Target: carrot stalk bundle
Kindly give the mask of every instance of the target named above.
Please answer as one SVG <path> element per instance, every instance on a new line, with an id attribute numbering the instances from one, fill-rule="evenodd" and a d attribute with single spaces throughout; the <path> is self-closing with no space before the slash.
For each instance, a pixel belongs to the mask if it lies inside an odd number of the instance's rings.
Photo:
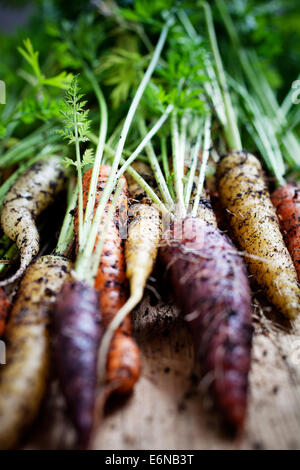
<path id="1" fill-rule="evenodd" d="M 246 270 L 243 262 L 229 239 L 211 224 L 198 218 L 188 217 L 182 220 L 177 220 L 170 226 L 170 231 L 164 233 L 161 251 L 161 258 L 166 268 L 173 290 L 176 302 L 181 309 L 184 317 L 188 323 L 193 337 L 197 359 L 201 364 L 202 378 L 208 381 L 215 405 L 220 411 L 225 420 L 236 429 L 242 428 L 245 417 L 247 401 L 248 375 L 250 368 L 252 328 L 251 323 L 251 299 Z M 180 239 L 176 241 L 176 234 L 180 233 Z"/>
<path id="2" fill-rule="evenodd" d="M 187 132 L 188 124 L 182 118 L 182 126 L 178 126 L 179 117 L 176 108 L 172 114 L 171 125 L 173 187 L 169 194 L 174 194 L 174 200 L 168 212 L 169 219 L 173 220 L 170 229 L 165 231 L 162 236 L 161 259 L 169 276 L 174 293 L 176 302 L 181 309 L 184 317 L 189 322 L 194 342 L 197 358 L 201 361 L 203 378 L 210 381 L 210 389 L 214 403 L 226 421 L 236 429 L 242 428 L 246 411 L 248 383 L 248 376 L 250 367 L 252 331 L 251 320 L 251 300 L 247 274 L 243 260 L 231 242 L 217 227 L 216 221 L 209 202 L 203 196 L 203 186 L 211 141 L 211 123 L 210 114 L 205 118 L 205 125 L 200 114 L 196 113 L 189 119 L 198 124 Z M 193 173 L 184 174 L 184 167 L 189 168 L 186 156 L 188 147 L 191 153 L 193 162 Z M 154 175 L 157 182 L 164 177 L 162 172 L 155 170 Z M 195 134 L 204 124 L 203 141 Z M 202 152 L 201 166 L 197 169 L 200 148 Z M 153 162 L 156 157 L 152 146 L 150 155 Z M 113 321 L 122 319 L 121 309 Z M 191 195 L 194 199 L 191 212 L 189 210 Z M 164 190 L 165 184 L 160 184 L 160 191 Z M 186 116 L 190 116 L 187 109 Z"/>
<path id="3" fill-rule="evenodd" d="M 285 184 L 285 185 L 277 188 L 272 195 L 272 202 L 276 210 L 281 230 L 283 234 L 285 242 L 290 253 L 296 269 L 299 283 L 300 281 L 300 207 L 300 190 L 296 184 Z"/>

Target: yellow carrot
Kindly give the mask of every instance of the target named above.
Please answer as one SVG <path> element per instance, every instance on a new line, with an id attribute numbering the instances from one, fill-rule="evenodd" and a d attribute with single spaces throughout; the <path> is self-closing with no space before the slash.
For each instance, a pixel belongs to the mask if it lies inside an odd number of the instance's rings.
<path id="1" fill-rule="evenodd" d="M 241 247 L 246 253 L 246 259 L 250 271 L 264 290 L 269 300 L 288 318 L 293 319 L 300 313 L 300 290 L 297 280 L 297 274 L 291 258 L 285 245 L 280 230 L 275 210 L 272 204 L 259 160 L 254 156 L 245 152 L 232 152 L 221 160 L 218 169 L 218 187 L 222 205 L 227 209 L 228 216 L 236 237 Z"/>
<path id="2" fill-rule="evenodd" d="M 133 199 L 133 205 L 131 208 L 133 219 L 129 227 L 125 248 L 126 266 L 126 275 L 129 280 L 131 296 L 135 298 L 135 302 L 138 303 L 142 297 L 146 282 L 153 269 L 153 266 L 157 256 L 158 246 L 161 235 L 161 224 L 159 212 L 152 204 L 151 200 L 132 178 L 128 177 L 129 190 L 130 194 Z M 138 162 L 133 166 L 143 178 L 149 181 L 149 177 L 153 178 L 150 168 L 142 162 Z"/>
<path id="3" fill-rule="evenodd" d="M 13 447 L 19 440 L 24 429 L 30 425 L 37 414 L 45 392 L 50 365 L 50 347 L 49 330 L 50 318 L 49 314 L 57 294 L 71 269 L 71 262 L 62 257 L 49 255 L 39 258 L 28 268 L 19 288 L 6 329 L 6 337 L 8 346 L 6 364 L 2 366 L 0 380 L 0 449 L 7 449 Z"/>

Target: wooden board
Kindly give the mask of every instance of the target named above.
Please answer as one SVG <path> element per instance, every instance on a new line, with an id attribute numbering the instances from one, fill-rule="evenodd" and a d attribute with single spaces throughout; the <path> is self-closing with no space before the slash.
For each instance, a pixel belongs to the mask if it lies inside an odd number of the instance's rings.
<path id="1" fill-rule="evenodd" d="M 210 408 L 206 395 L 203 391 L 205 384 L 197 385 L 193 350 L 190 336 L 185 325 L 179 320 L 177 309 L 160 301 L 155 305 L 148 294 L 135 313 L 135 324 L 136 336 L 142 352 L 143 364 L 143 373 L 133 395 L 123 403 L 112 403 L 99 425 L 92 445 L 94 449 L 300 449 L 300 320 L 293 325 L 277 316 L 269 313 L 267 307 L 264 312 L 256 306 L 253 313 L 255 330 L 247 424 L 244 432 L 241 436 L 233 437 L 227 434 Z M 63 398 L 54 381 L 39 418 L 28 440 L 24 444 L 24 449 L 69 449 L 75 447 L 75 436 L 67 417 Z"/>

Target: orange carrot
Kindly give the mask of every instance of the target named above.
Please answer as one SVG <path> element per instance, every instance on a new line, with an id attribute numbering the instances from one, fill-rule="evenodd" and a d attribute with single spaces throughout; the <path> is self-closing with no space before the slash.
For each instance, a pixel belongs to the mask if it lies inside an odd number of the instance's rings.
<path id="1" fill-rule="evenodd" d="M 285 242 L 293 260 L 297 273 L 299 282 L 300 280 L 300 190 L 296 184 L 287 184 L 277 188 L 272 195 L 272 202 L 275 207 L 279 221 L 280 227 L 284 237 Z"/>
<path id="2" fill-rule="evenodd" d="M 116 314 L 126 301 L 127 297 L 127 285 L 125 267 L 125 262 L 123 241 L 120 234 L 120 227 L 122 220 L 122 214 L 127 213 L 128 201 L 127 195 L 128 191 L 125 179 L 124 177 L 125 184 L 118 201 L 116 209 L 116 216 L 110 223 L 105 239 L 97 275 L 95 282 L 95 286 L 100 292 L 100 310 L 102 315 L 103 325 L 105 329 Z M 141 367 L 139 351 L 136 343 L 131 336 L 131 321 L 129 315 L 116 332 L 111 343 L 107 359 L 106 372 L 106 380 L 107 384 L 111 390 L 120 394 L 125 394 L 130 393 L 139 377 Z M 112 167 L 105 165 L 101 165 L 98 182 L 95 209 L 96 208 Z M 88 170 L 83 177 L 83 205 L 86 207 L 92 170 Z M 100 237 L 113 195 L 107 205 L 104 216 L 98 230 Z"/>
<path id="3" fill-rule="evenodd" d="M 5 292 L 1 287 L 0 289 L 0 338 L 3 334 L 5 329 L 6 318 L 9 310 L 10 304 L 9 300 Z"/>

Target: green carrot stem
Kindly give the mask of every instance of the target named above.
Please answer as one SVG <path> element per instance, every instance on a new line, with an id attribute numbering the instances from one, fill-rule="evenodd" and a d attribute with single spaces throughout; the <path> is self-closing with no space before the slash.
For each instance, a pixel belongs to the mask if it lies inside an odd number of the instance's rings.
<path id="1" fill-rule="evenodd" d="M 146 150 L 149 160 L 149 162 L 153 172 L 163 199 L 167 206 L 172 207 L 173 205 L 173 200 L 171 196 L 167 185 L 156 156 L 155 152 L 149 138 L 149 142 L 146 146 Z M 141 136 L 149 136 L 151 131 L 147 135 L 147 130 L 146 125 L 144 119 L 139 119 L 138 124 L 140 130 Z M 171 112 L 174 106 L 168 106 L 169 112 Z M 129 158 L 128 162 L 131 160 Z"/>
<path id="2" fill-rule="evenodd" d="M 159 210 L 160 210 L 162 214 L 169 214 L 169 211 L 159 198 L 155 192 L 151 187 L 139 174 L 136 170 L 134 170 L 130 165 L 126 167 L 126 172 L 140 185 L 142 189 L 144 189 L 147 194 L 157 206 Z M 108 146 L 106 146 L 106 150 L 109 155 L 113 158 L 114 158 L 115 152 L 113 149 Z M 123 166 L 126 162 L 127 161 L 122 158 L 121 157 L 120 162 Z"/>
<path id="3" fill-rule="evenodd" d="M 167 153 L 167 141 L 165 137 L 164 137 L 160 139 L 161 147 L 161 151 L 162 163 L 166 182 L 171 196 L 174 201 L 175 198 L 174 190 L 173 188 L 171 180 L 170 168 L 169 167 L 169 161 Z"/>
<path id="4" fill-rule="evenodd" d="M 146 134 L 138 146 L 135 150 L 129 157 L 126 162 L 118 172 L 116 176 L 116 180 L 118 180 L 126 170 L 127 166 L 131 164 L 137 157 L 141 153 L 143 149 L 148 147 L 150 142 L 153 137 L 158 131 L 162 126 L 168 117 L 174 106 L 170 105 L 163 114 L 160 118 L 154 125 L 148 133 L 146 129 L 144 129 Z"/>
<path id="5" fill-rule="evenodd" d="M 110 146 L 111 147 L 115 147 L 117 144 L 118 140 L 120 136 L 121 131 L 124 124 L 124 119 L 121 120 L 121 121 L 116 127 L 112 133 L 109 137 L 106 143 L 106 145 Z M 126 155 L 127 150 L 125 149 L 123 149 L 123 154 Z M 131 152 L 129 150 L 127 156 L 129 156 Z"/>
<path id="6" fill-rule="evenodd" d="M 66 212 L 61 229 L 56 248 L 54 254 L 59 256 L 63 256 L 70 244 L 73 238 L 74 232 L 74 215 L 73 211 L 75 210 L 78 196 L 77 186 L 74 185 L 74 181 L 70 180 L 68 187 L 68 197 L 67 208 Z"/>
<path id="7" fill-rule="evenodd" d="M 130 166 L 128 166 L 126 171 L 141 187 L 147 194 L 163 215 L 170 215 L 170 211 L 163 203 L 159 198 L 155 192 L 147 182 L 140 176 L 138 172 L 137 172 Z"/>
<path id="8" fill-rule="evenodd" d="M 176 202 L 178 205 L 179 217 L 186 217 L 186 211 L 184 201 L 183 180 L 183 176 L 181 172 L 180 157 L 180 146 L 178 126 L 177 117 L 177 113 L 175 109 L 171 116 L 171 131 L 172 151 L 172 155 L 174 178 L 174 185 L 176 198 Z"/>
<path id="9" fill-rule="evenodd" d="M 38 137 L 43 133 L 49 130 L 51 126 L 48 125 L 50 124 L 42 124 L 41 126 L 36 129 L 28 135 L 21 140 L 16 143 L 13 147 L 6 151 L 6 155 L 3 157 L 7 158 L 7 153 L 9 157 L 10 156 L 13 155 L 18 152 L 21 148 L 32 145 L 35 141 L 37 136 Z M 3 158 L 1 154 L 1 162 Z"/>
<path id="10" fill-rule="evenodd" d="M 6 235 L 2 235 L 2 236 L 0 240 L 0 246 L 1 244 L 0 253 L 0 258 L 4 258 L 3 257 L 8 249 L 12 243 L 12 241 Z"/>
<path id="11" fill-rule="evenodd" d="M 226 118 L 226 124 L 224 130 L 227 139 L 227 143 L 231 150 L 242 150 L 242 145 L 237 123 L 236 116 L 232 104 L 227 85 L 225 73 L 222 62 L 219 50 L 210 6 L 205 1 L 203 5 L 207 29 L 216 67 L 216 72 L 220 87 L 224 103 Z"/>
<path id="12" fill-rule="evenodd" d="M 79 137 L 77 117 L 76 103 L 75 99 L 73 104 L 74 126 L 74 130 L 76 159 L 77 177 L 78 199 L 78 238 L 79 250 L 81 249 L 83 240 L 83 194 L 82 175 L 82 171 L 80 149 Z M 77 81 L 74 84 L 75 89 L 74 94 L 76 97 L 77 93 Z"/>
<path id="13" fill-rule="evenodd" d="M 224 128 L 226 125 L 226 114 L 222 94 L 216 75 L 215 70 L 211 64 L 210 60 L 205 60 L 205 66 L 206 72 L 209 79 L 204 82 L 204 87 L 207 95 L 211 98 L 214 109 L 221 124 Z"/>
<path id="14" fill-rule="evenodd" d="M 195 144 L 192 151 L 191 161 L 191 165 L 187 184 L 185 188 L 185 204 L 187 210 L 189 205 L 193 187 L 195 176 L 196 171 L 199 158 L 199 154 L 203 135 L 203 132 L 199 130 Z"/>
<path id="15" fill-rule="evenodd" d="M 243 70 L 259 99 L 266 113 L 271 117 L 276 117 L 276 121 L 284 124 L 287 109 L 288 109 L 292 102 L 289 95 L 282 107 L 279 107 L 275 95 L 263 73 L 261 71 L 258 65 L 258 61 L 255 53 L 253 51 L 250 57 L 242 47 L 235 27 L 224 0 L 215 0 L 223 21 L 228 33 L 236 54 L 241 64 Z"/>
<path id="16" fill-rule="evenodd" d="M 96 145 L 97 145 L 98 139 L 96 135 L 91 132 L 88 132 L 87 135 L 90 141 Z M 114 151 L 112 145 L 110 145 L 109 140 L 108 140 L 104 147 L 105 153 L 106 151 L 110 155 L 112 150 L 115 155 L 115 149 Z M 135 158 L 138 160 L 142 161 L 146 163 L 148 162 L 148 158 L 146 156 L 142 155 L 139 155 Z M 122 155 L 125 157 L 130 157 L 132 154 L 133 153 L 128 150 L 124 149 Z"/>
<path id="17" fill-rule="evenodd" d="M 211 117 L 212 116 L 208 115 L 205 121 L 204 134 L 204 139 L 202 157 L 200 171 L 198 181 L 197 190 L 193 206 L 192 213 L 192 217 L 196 217 L 197 215 L 199 204 L 203 189 L 206 171 L 209 155 L 211 143 Z"/>
<path id="18" fill-rule="evenodd" d="M 99 139 L 97 135 L 90 131 L 88 131 L 87 134 L 87 136 L 91 142 L 95 144 L 97 147 Z M 108 148 L 108 152 L 112 149 L 111 140 L 112 139 L 107 139 L 109 140 L 105 143 L 104 148 L 105 152 Z M 122 154 L 127 157 L 131 156 L 131 152 L 125 149 L 124 149 Z M 114 152 L 115 154 L 115 151 Z"/>
<path id="19" fill-rule="evenodd" d="M 208 58 L 205 58 L 205 68 L 209 79 L 203 83 L 206 93 L 210 97 L 212 101 L 219 120 L 224 128 L 226 125 L 226 116 L 224 104 L 222 95 L 221 90 L 219 84 L 217 80 L 216 74 L 211 62 Z M 178 12 L 178 16 L 190 38 L 195 42 L 195 46 L 196 48 L 199 41 L 199 37 L 187 14 L 183 9 Z"/>
<path id="20" fill-rule="evenodd" d="M 147 69 L 131 103 L 123 126 L 113 162 L 111 172 L 104 188 L 101 200 L 97 207 L 96 211 L 89 235 L 85 243 L 85 246 L 80 248 L 75 265 L 75 271 L 79 279 L 85 279 L 88 268 L 89 261 L 92 255 L 97 235 L 98 227 L 103 215 L 107 203 L 111 193 L 116 183 L 116 174 L 123 151 L 126 139 L 134 117 L 138 106 L 151 77 L 155 69 L 166 40 L 169 28 L 173 21 L 173 17 L 169 16 L 162 30 L 158 41 Z"/>
<path id="21" fill-rule="evenodd" d="M 18 257 L 18 249 L 15 243 L 13 243 L 10 247 L 5 254 L 5 260 L 10 260 L 12 261 Z M 7 266 L 7 264 L 5 263 L 0 263 L 0 273 L 2 273 Z"/>
<path id="22" fill-rule="evenodd" d="M 262 72 L 259 66 L 256 54 L 253 51 L 250 56 L 242 47 L 235 27 L 224 0 L 215 0 L 235 51 L 244 72 L 255 93 L 259 99 L 261 105 L 264 111 L 272 120 L 272 125 L 276 127 L 275 131 L 279 131 L 276 126 L 278 125 L 287 127 L 281 139 L 285 156 L 288 164 L 292 166 L 300 164 L 300 147 L 298 139 L 296 138 L 286 120 L 286 112 L 291 102 L 290 95 L 282 107 L 279 106 L 276 97 L 265 76 Z"/>
<path id="23" fill-rule="evenodd" d="M 180 124 L 179 144 L 180 168 L 180 173 L 182 180 L 184 179 L 184 175 L 185 161 L 186 153 L 187 127 L 189 119 L 189 113 L 186 111 L 184 111 Z"/>
<path id="24" fill-rule="evenodd" d="M 85 216 L 83 224 L 83 237 L 85 237 L 89 230 L 91 226 L 92 222 L 95 203 L 97 187 L 98 178 L 103 155 L 107 132 L 108 122 L 108 115 L 106 102 L 102 91 L 94 75 L 88 67 L 84 66 L 85 72 L 93 88 L 99 104 L 100 112 L 100 120 L 99 137 L 96 151 L 95 160 L 92 171 L 91 180 L 90 184 L 86 209 Z"/>
<path id="25" fill-rule="evenodd" d="M 5 168 L 16 164 L 20 162 L 33 152 L 36 148 L 47 143 L 52 143 L 58 140 L 59 136 L 55 133 L 52 133 L 49 127 L 43 126 L 42 127 L 37 135 L 35 134 L 29 138 L 25 138 L 23 143 L 23 141 L 13 146 L 12 149 L 8 150 L 5 154 L 0 157 L 0 168 Z"/>
<path id="26" fill-rule="evenodd" d="M 186 13 L 183 9 L 178 9 L 177 14 L 178 17 L 182 23 L 188 34 L 191 38 L 197 39 L 198 37 L 198 36 L 197 32 L 192 24 L 189 19 Z"/>
<path id="27" fill-rule="evenodd" d="M 271 113 L 271 116 L 276 110 L 276 106 L 274 102 L 273 97 L 269 96 L 266 100 L 266 95 L 264 90 L 258 77 L 254 70 L 248 57 L 241 44 L 235 27 L 231 17 L 225 4 L 224 0 L 215 0 L 216 4 L 228 33 L 233 46 L 236 53 L 239 59 L 243 69 L 250 82 L 260 97 L 267 113 Z"/>
<path id="28" fill-rule="evenodd" d="M 241 113 L 241 115 L 247 128 L 251 128 L 250 133 L 258 148 L 267 166 L 275 176 L 280 185 L 284 184 L 285 167 L 274 129 L 272 123 L 268 117 L 262 113 L 254 97 L 248 92 L 246 88 L 232 78 L 231 81 L 237 93 L 239 93 L 243 100 L 247 112 L 245 116 Z"/>
<path id="29" fill-rule="evenodd" d="M 5 160 L 1 161 L 0 166 L 0 168 L 5 168 L 10 167 L 23 162 L 29 156 L 36 152 L 40 147 L 45 145 L 45 141 L 49 144 L 56 142 L 58 140 L 58 136 L 55 134 L 51 134 L 53 135 L 50 135 L 46 138 L 41 136 L 38 143 L 32 145 L 27 147 L 22 150 L 19 151 L 16 156 L 9 158 L 7 161 L 6 156 L 7 156 L 5 153 Z"/>

